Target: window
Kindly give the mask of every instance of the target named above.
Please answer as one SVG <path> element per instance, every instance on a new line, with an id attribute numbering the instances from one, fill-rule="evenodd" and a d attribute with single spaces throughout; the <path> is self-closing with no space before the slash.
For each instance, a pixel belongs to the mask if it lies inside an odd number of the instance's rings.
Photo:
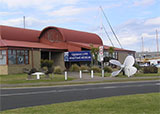
<path id="1" fill-rule="evenodd" d="M 6 63 L 6 50 L 0 50 L 0 65 L 5 65 Z"/>
<path id="2" fill-rule="evenodd" d="M 29 51 L 27 50 L 8 50 L 8 63 L 11 64 L 29 64 Z"/>
<path id="3" fill-rule="evenodd" d="M 8 50 L 8 63 L 11 64 L 16 64 L 16 50 Z"/>
<path id="4" fill-rule="evenodd" d="M 110 52 L 105 51 L 104 53 L 104 57 L 111 57 L 115 59 L 118 59 L 118 52 L 113 52 L 112 56 L 111 54 L 108 53 Z"/>

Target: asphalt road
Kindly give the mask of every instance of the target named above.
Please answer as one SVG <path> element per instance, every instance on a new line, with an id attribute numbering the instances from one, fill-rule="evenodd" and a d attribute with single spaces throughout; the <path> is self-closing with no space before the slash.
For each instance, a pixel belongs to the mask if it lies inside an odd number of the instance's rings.
<path id="1" fill-rule="evenodd" d="M 26 107 L 40 105 L 50 104 L 64 102 L 75 101 L 87 99 L 92 99 L 106 97 L 116 96 L 134 94 L 149 93 L 156 92 L 160 92 L 160 81 L 148 81 L 146 82 L 127 82 L 123 83 L 97 84 L 69 86 L 49 87 L 30 88 L 16 89 L 1 89 L 0 99 L 1 101 L 1 105 L 0 110 L 14 109 L 15 108 Z"/>

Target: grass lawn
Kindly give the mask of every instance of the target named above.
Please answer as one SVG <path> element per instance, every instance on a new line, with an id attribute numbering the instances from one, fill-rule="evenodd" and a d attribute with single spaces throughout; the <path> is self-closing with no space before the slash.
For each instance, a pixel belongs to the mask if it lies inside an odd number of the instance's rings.
<path id="1" fill-rule="evenodd" d="M 1 114 L 160 114 L 160 93 L 151 93 L 149 94 L 141 94 L 133 95 L 121 96 L 105 98 L 101 98 L 90 100 L 77 101 L 64 103 L 60 103 L 48 105 L 37 106 L 25 108 L 23 108 L 8 110 L 1 112 Z"/>
<path id="2" fill-rule="evenodd" d="M 55 82 L 66 81 L 64 79 L 64 75 L 56 75 L 55 73 L 54 78 L 52 78 L 46 79 L 45 76 L 41 76 L 41 79 L 37 80 L 35 75 L 34 77 L 33 75 L 34 79 L 32 80 L 27 80 L 27 74 L 15 74 L 11 75 L 0 75 L 0 83 L 3 84 L 16 84 L 31 83 L 46 82 Z M 75 78 L 72 78 L 68 77 L 68 80 L 72 80 Z"/>

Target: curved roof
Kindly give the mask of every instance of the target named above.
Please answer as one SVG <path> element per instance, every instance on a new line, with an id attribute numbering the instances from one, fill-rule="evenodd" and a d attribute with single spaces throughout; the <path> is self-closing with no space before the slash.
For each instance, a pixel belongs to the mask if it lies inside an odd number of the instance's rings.
<path id="1" fill-rule="evenodd" d="M 65 42 L 70 41 L 74 42 L 87 43 L 98 44 L 103 45 L 103 43 L 101 39 L 97 34 L 85 32 L 73 30 L 62 28 L 50 26 L 51 27 L 47 27 L 43 29 L 39 37 L 40 38 L 42 37 L 43 33 L 49 29 L 56 29 L 62 34 L 63 38 L 63 39 Z"/>
<path id="2" fill-rule="evenodd" d="M 35 42 L 39 42 L 38 35 L 39 37 L 40 31 L 28 29 L 14 27 L 4 26 L 0 25 L 0 33 L 1 39 L 9 40 L 24 41 Z"/>

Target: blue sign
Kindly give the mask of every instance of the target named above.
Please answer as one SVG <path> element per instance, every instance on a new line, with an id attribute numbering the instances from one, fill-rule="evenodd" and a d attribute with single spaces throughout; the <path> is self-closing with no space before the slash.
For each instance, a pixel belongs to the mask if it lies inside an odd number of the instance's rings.
<path id="1" fill-rule="evenodd" d="M 64 55 L 64 61 L 69 62 L 76 62 L 79 61 L 77 62 L 82 61 L 91 61 L 92 58 L 91 55 L 90 51 L 81 51 L 79 52 L 65 52 Z"/>

